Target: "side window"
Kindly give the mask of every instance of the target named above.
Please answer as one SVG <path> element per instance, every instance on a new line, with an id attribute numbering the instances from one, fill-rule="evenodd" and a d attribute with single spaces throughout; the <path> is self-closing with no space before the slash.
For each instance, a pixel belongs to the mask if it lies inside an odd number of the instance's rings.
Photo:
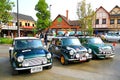
<path id="1" fill-rule="evenodd" d="M 58 46 L 62 44 L 61 43 L 58 39 L 56 42 L 57 47 Z"/>
<path id="2" fill-rule="evenodd" d="M 52 39 L 52 40 L 51 44 L 55 45 L 56 42 L 55 39 Z"/>

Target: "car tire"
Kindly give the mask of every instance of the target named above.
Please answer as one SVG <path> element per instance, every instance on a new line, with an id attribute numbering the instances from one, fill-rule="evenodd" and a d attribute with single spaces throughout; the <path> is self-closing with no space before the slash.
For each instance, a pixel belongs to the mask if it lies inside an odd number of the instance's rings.
<path id="1" fill-rule="evenodd" d="M 12 69 L 12 75 L 18 75 L 20 73 L 16 70 Z"/>
<path id="2" fill-rule="evenodd" d="M 86 62 L 90 62 L 91 59 L 87 59 Z"/>
<path id="3" fill-rule="evenodd" d="M 51 66 L 47 66 L 46 69 L 51 69 L 53 65 L 49 65 Z"/>
<path id="4" fill-rule="evenodd" d="M 60 59 L 61 64 L 64 65 L 68 64 L 68 61 L 66 61 L 64 56 L 61 56 Z"/>
<path id="5" fill-rule="evenodd" d="M 98 58 L 97 57 L 95 54 L 97 52 L 93 51 L 92 54 L 92 58 L 93 60 Z"/>

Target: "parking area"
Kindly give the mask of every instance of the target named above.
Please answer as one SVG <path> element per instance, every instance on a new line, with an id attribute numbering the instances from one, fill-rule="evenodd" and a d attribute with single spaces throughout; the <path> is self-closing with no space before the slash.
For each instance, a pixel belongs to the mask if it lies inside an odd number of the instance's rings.
<path id="1" fill-rule="evenodd" d="M 62 65 L 58 59 L 54 58 L 53 59 L 53 68 L 49 70 L 45 70 L 41 72 L 31 74 L 26 72 L 22 72 L 18 75 L 12 75 L 12 72 L 11 67 L 9 61 L 9 57 L 8 50 L 10 45 L 0 45 L 0 79 L 3 80 L 17 80 L 15 79 L 20 80 L 120 80 L 120 67 L 119 69 L 120 63 L 120 55 L 119 51 L 120 47 L 120 44 L 117 43 L 115 46 L 115 53 L 116 53 L 114 58 L 112 59 L 95 60 L 91 60 L 90 62 L 80 63 L 74 63 L 66 65 Z M 111 44 L 113 43 L 108 43 Z"/>

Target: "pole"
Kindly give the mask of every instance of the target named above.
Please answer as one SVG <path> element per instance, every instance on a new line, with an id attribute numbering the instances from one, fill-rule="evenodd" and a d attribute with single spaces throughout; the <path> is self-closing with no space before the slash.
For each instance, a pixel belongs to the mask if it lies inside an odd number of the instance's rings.
<path id="1" fill-rule="evenodd" d="M 19 22 L 19 1 L 17 0 L 17 33 L 18 31 L 17 36 L 20 37 L 20 33 Z"/>

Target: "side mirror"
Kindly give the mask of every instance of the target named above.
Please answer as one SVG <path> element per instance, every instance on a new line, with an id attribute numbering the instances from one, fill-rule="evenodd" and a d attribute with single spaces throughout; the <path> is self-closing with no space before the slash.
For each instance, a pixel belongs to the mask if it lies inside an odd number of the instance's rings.
<path id="1" fill-rule="evenodd" d="M 9 47 L 9 53 L 12 53 L 14 49 L 13 47 Z"/>
<path id="2" fill-rule="evenodd" d="M 9 47 L 9 50 L 14 50 L 14 48 L 13 47 Z"/>

